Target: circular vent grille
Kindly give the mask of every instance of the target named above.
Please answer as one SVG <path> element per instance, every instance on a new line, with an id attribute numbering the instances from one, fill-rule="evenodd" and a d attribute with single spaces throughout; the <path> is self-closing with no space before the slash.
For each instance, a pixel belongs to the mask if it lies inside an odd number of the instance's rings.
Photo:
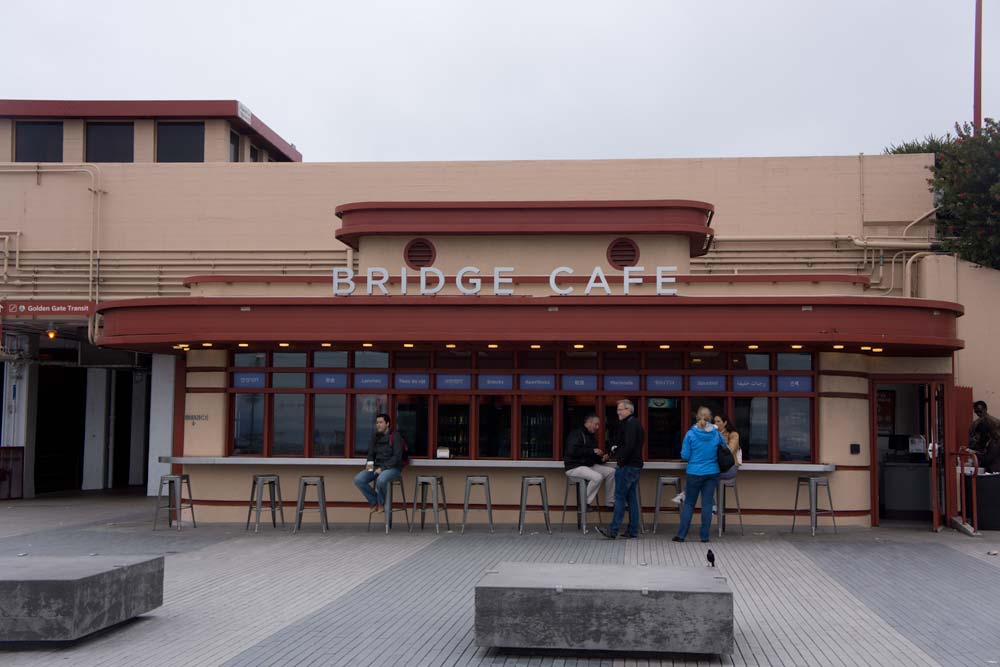
<path id="1" fill-rule="evenodd" d="M 404 250 L 404 260 L 409 267 L 415 269 L 431 266 L 436 258 L 436 251 L 432 243 L 425 239 L 412 239 L 406 246 Z"/>
<path id="2" fill-rule="evenodd" d="M 639 250 L 637 244 L 632 240 L 628 238 L 620 238 L 613 241 L 609 246 L 607 252 L 607 258 L 610 265 L 615 268 L 620 270 L 630 266 L 635 266 L 639 258 Z"/>

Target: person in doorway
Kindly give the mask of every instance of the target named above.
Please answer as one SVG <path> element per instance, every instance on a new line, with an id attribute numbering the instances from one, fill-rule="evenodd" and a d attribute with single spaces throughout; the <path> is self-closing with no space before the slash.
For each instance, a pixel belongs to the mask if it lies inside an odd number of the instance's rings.
<path id="1" fill-rule="evenodd" d="M 595 414 L 589 414 L 584 418 L 583 426 L 572 431 L 566 436 L 564 451 L 565 474 L 570 478 L 587 480 L 587 504 L 595 507 L 602 480 L 605 486 L 605 504 L 610 507 L 614 505 L 615 469 L 603 464 L 609 459 L 608 455 L 598 447 L 595 435 L 599 427 L 599 417 Z"/>
<path id="2" fill-rule="evenodd" d="M 640 510 L 637 484 L 643 467 L 643 448 L 645 436 L 644 430 L 634 414 L 635 408 L 630 400 L 622 400 L 617 403 L 617 413 L 619 421 L 619 434 L 620 440 L 614 451 L 617 464 L 614 480 L 615 488 L 615 501 L 613 518 L 607 529 L 597 526 L 596 530 L 607 539 L 616 539 L 623 523 L 626 504 L 629 512 L 629 530 L 623 537 L 631 539 L 637 537 L 640 521 Z"/>
<path id="3" fill-rule="evenodd" d="M 391 482 L 402 475 L 403 455 L 404 448 L 402 436 L 397 432 L 390 429 L 391 419 L 388 414 L 382 413 L 376 416 L 374 433 L 365 468 L 354 477 L 354 483 L 368 502 L 371 512 L 383 512 L 385 502 L 386 490 Z"/>
<path id="4" fill-rule="evenodd" d="M 720 472 L 717 451 L 720 446 L 725 446 L 726 442 L 717 428 L 705 428 L 711 423 L 712 417 L 710 409 L 701 405 L 697 412 L 697 420 L 685 436 L 682 446 L 681 458 L 688 462 L 686 478 L 685 499 L 682 507 L 678 533 L 672 539 L 677 542 L 685 542 L 699 494 L 701 497 L 702 513 L 700 536 L 702 542 L 709 542 L 715 491 L 718 484 Z"/>
<path id="5" fill-rule="evenodd" d="M 982 401 L 976 401 L 973 405 L 974 413 L 976 417 L 969 429 L 969 442 L 968 447 L 977 454 L 979 466 L 987 472 L 993 473 L 1000 472 L 1000 420 L 988 413 L 988 405 Z"/>

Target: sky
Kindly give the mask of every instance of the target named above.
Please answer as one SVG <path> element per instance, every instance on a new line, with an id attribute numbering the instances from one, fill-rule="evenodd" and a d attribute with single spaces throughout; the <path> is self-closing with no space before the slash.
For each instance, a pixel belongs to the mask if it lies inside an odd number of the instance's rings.
<path id="1" fill-rule="evenodd" d="M 950 131 L 956 121 L 972 120 L 974 0 L 662 0 L 658 1 L 466 0 L 187 1 L 154 2 L 4 0 L 0 20 L 0 99 L 238 99 L 312 161 L 515 160 L 878 154 L 889 144 Z M 983 115 L 1000 117 L 1000 0 L 984 0 L 983 61 Z"/>

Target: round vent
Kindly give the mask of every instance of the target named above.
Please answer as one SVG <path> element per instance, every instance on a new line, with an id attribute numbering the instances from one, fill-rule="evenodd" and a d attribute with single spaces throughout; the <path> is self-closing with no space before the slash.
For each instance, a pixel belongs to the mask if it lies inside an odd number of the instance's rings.
<path id="1" fill-rule="evenodd" d="M 404 250 L 404 259 L 406 263 L 410 268 L 415 269 L 431 266 L 435 260 L 436 256 L 436 251 L 434 245 L 426 239 L 419 238 L 409 241 Z"/>
<path id="2" fill-rule="evenodd" d="M 639 258 L 639 250 L 637 244 L 632 240 L 628 238 L 618 238 L 609 245 L 607 252 L 607 258 L 610 265 L 616 269 L 622 270 L 626 267 L 635 266 Z"/>

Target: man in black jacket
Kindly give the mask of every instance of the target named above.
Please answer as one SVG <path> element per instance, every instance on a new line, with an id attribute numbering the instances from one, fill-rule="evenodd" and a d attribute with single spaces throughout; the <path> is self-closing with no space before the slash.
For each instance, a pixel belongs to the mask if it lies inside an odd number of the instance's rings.
<path id="1" fill-rule="evenodd" d="M 628 400 L 622 400 L 617 403 L 617 412 L 619 420 L 619 435 L 620 441 L 613 451 L 618 466 L 615 475 L 615 506 L 612 521 L 607 529 L 596 527 L 597 531 L 609 539 L 616 539 L 623 522 L 626 504 L 629 511 L 629 532 L 623 536 L 629 538 L 637 538 L 640 521 L 640 510 L 637 485 L 643 465 L 643 448 L 645 435 L 644 430 L 634 414 L 634 405 Z"/>
<path id="2" fill-rule="evenodd" d="M 602 480 L 605 485 L 605 502 L 609 507 L 614 505 L 614 479 L 615 469 L 602 464 L 609 458 L 598 446 L 595 436 L 599 426 L 599 417 L 595 414 L 588 414 L 584 420 L 583 426 L 572 431 L 566 436 L 564 451 L 564 460 L 567 477 L 587 480 L 587 502 L 591 507 L 595 505 Z"/>
<path id="3" fill-rule="evenodd" d="M 365 470 L 358 473 L 354 478 L 354 483 L 367 500 L 372 512 L 384 512 L 385 492 L 392 480 L 401 476 L 403 461 L 403 438 L 398 432 L 390 430 L 391 419 L 388 414 L 381 413 L 377 416 L 375 422 L 375 432 L 370 446 Z"/>

